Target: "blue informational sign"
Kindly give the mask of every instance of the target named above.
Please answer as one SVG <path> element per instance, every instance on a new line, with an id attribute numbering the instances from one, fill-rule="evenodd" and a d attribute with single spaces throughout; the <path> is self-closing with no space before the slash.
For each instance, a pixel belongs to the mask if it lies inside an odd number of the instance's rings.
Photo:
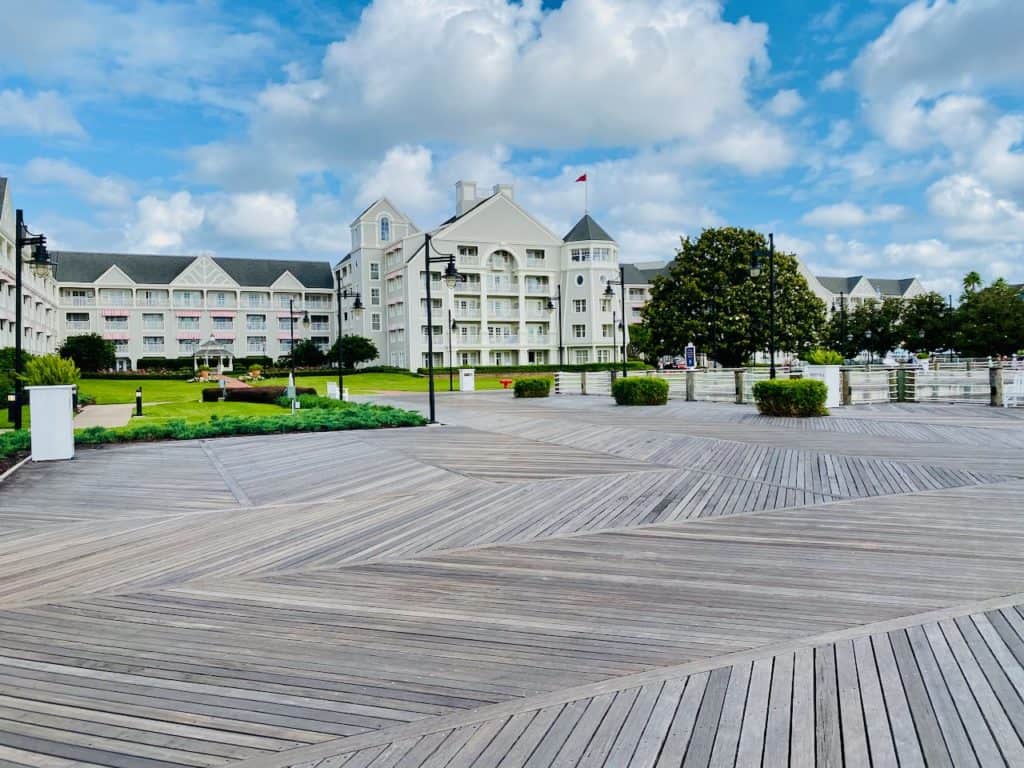
<path id="1" fill-rule="evenodd" d="M 696 350 L 694 345 L 691 343 L 685 347 L 685 359 L 687 368 L 696 368 Z"/>

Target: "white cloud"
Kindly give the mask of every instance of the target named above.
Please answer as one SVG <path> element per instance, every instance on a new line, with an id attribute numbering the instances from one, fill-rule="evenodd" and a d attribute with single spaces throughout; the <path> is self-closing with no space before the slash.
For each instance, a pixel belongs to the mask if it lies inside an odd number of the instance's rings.
<path id="1" fill-rule="evenodd" d="M 916 149 L 930 138 L 928 122 L 932 101 L 951 94 L 972 94 L 989 87 L 1007 86 L 1020 89 L 1020 73 L 1024 68 L 1024 48 L 1020 44 L 1020 30 L 1024 28 L 1024 4 L 1016 0 L 978 0 L 974 2 L 941 0 L 929 3 L 917 0 L 900 11 L 885 31 L 862 51 L 852 67 L 870 122 L 889 143 L 902 149 Z"/>
<path id="2" fill-rule="evenodd" d="M 180 249 L 184 244 L 186 236 L 196 230 L 204 221 L 205 212 L 202 207 L 194 203 L 190 192 L 181 191 L 162 199 L 150 194 L 137 201 L 135 219 L 129 224 L 126 234 L 127 241 L 135 248 L 143 250 L 163 251 L 173 249 Z"/>
<path id="3" fill-rule="evenodd" d="M 820 79 L 819 84 L 819 89 L 825 92 L 839 90 L 846 86 L 847 74 L 844 70 L 832 70 Z"/>
<path id="4" fill-rule="evenodd" d="M 904 209 L 897 205 L 883 205 L 870 209 L 865 209 L 853 203 L 846 202 L 837 204 L 820 206 L 803 215 L 801 221 L 805 224 L 812 226 L 827 228 L 855 228 L 874 223 L 890 222 L 900 218 L 904 215 Z"/>
<path id="5" fill-rule="evenodd" d="M 361 183 L 355 199 L 357 206 L 364 206 L 378 198 L 387 196 L 405 209 L 406 213 L 414 218 L 419 214 L 433 211 L 443 204 L 441 194 L 432 182 L 433 161 L 431 151 L 424 146 L 404 146 L 392 147 L 377 167 Z"/>
<path id="6" fill-rule="evenodd" d="M 796 90 L 788 89 L 783 89 L 778 91 L 768 103 L 768 108 L 771 113 L 778 117 L 787 117 L 792 115 L 801 110 L 804 105 L 804 100 Z"/>
<path id="7" fill-rule="evenodd" d="M 43 91 L 31 96 L 18 89 L 0 91 L 0 130 L 15 133 L 21 133 L 45 136 L 65 136 L 80 137 L 86 133 L 75 117 L 70 107 L 59 94 L 53 91 Z"/>
<path id="8" fill-rule="evenodd" d="M 263 248 L 273 250 L 287 249 L 293 246 L 293 234 L 298 221 L 298 213 L 295 201 L 288 194 L 280 193 L 257 192 L 231 195 L 211 203 L 206 220 L 217 233 L 240 242 L 248 242 Z"/>
<path id="9" fill-rule="evenodd" d="M 109 176 L 95 176 L 79 166 L 67 161 L 44 158 L 34 158 L 25 167 L 26 178 L 31 182 L 41 184 L 57 184 L 65 187 L 81 198 L 97 206 L 117 209 L 129 207 L 132 201 L 129 185 L 125 182 Z"/>
<path id="10" fill-rule="evenodd" d="M 947 233 L 952 237 L 964 240 L 986 242 L 1014 242 L 1024 240 L 1024 210 L 1014 201 L 998 197 L 978 180 L 970 176 L 961 174 L 943 178 L 929 187 L 926 194 L 931 212 L 944 219 Z"/>
<path id="11" fill-rule="evenodd" d="M 1024 150 L 1024 115 L 1010 115 L 999 119 L 987 136 L 976 145 L 973 164 L 977 174 L 998 189 L 1017 194 L 1024 192 Z"/>

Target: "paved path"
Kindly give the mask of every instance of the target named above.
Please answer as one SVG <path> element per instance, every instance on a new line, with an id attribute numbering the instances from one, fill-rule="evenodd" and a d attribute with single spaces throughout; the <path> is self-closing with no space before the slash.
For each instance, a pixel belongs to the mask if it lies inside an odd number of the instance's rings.
<path id="1" fill-rule="evenodd" d="M 244 438 L 82 449 L 73 463 L 24 466 L 0 491 L 0 766 L 206 766 L 344 768 L 397 766 L 1024 765 L 1024 420 L 1002 410 L 970 407 L 844 409 L 828 420 L 763 420 L 742 407 L 682 402 L 663 408 L 615 408 L 604 398 L 555 398 L 524 403 L 502 395 L 447 396 L 439 406 L 445 427 Z M 423 397 L 404 395 L 391 400 L 422 408 Z"/>
<path id="2" fill-rule="evenodd" d="M 106 405 L 88 405 L 80 413 L 75 416 L 74 425 L 76 429 L 96 426 L 109 427 L 117 427 L 126 425 L 130 422 L 134 408 L 134 404 L 110 404 Z"/>

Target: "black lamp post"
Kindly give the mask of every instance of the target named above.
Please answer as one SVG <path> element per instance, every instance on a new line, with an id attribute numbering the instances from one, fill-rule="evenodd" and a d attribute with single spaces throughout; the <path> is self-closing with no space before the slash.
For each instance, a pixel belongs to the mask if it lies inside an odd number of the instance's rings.
<path id="1" fill-rule="evenodd" d="M 762 249 L 754 249 L 750 271 L 751 276 L 755 278 L 759 276 L 761 272 L 760 259 L 767 254 L 769 273 L 769 343 L 770 379 L 776 379 L 775 352 L 775 277 L 774 244 L 773 232 L 768 234 L 769 245 L 767 253 Z"/>
<path id="2" fill-rule="evenodd" d="M 430 265 L 434 263 L 447 263 L 443 275 L 448 288 L 454 288 L 459 281 L 466 278 L 458 272 L 455 266 L 455 254 L 439 254 L 435 256 L 430 255 L 432 235 L 426 232 L 424 244 L 426 272 L 427 331 L 428 363 L 429 423 L 436 423 L 436 411 L 433 356 L 433 338 L 431 280 Z"/>
<path id="3" fill-rule="evenodd" d="M 458 327 L 456 322 L 453 318 L 450 306 L 448 310 L 449 332 L 449 392 L 453 391 L 453 370 L 454 366 L 453 351 L 453 336 Z"/>
<path id="4" fill-rule="evenodd" d="M 955 317 L 953 309 L 953 297 L 950 293 L 948 297 L 949 319 L 949 334 L 948 347 L 949 353 L 948 355 L 950 364 L 953 360 L 953 348 L 955 333 Z"/>
<path id="5" fill-rule="evenodd" d="M 23 209 L 16 209 L 15 256 L 15 316 L 14 395 L 11 417 L 14 429 L 18 430 L 22 429 L 22 383 L 19 375 L 23 372 L 22 348 L 23 344 L 23 274 L 23 249 L 29 246 L 33 248 L 29 261 L 35 275 L 39 277 L 44 277 L 52 272 L 56 264 L 55 258 L 51 256 L 46 247 L 46 237 L 42 234 L 32 234 L 24 223 Z"/>
<path id="6" fill-rule="evenodd" d="M 360 292 L 343 289 L 339 285 L 337 292 L 337 314 L 338 328 L 337 351 L 337 362 L 339 370 L 338 380 L 339 386 L 339 398 L 344 401 L 343 372 L 344 368 L 343 359 L 342 341 L 344 337 L 343 330 L 343 322 L 342 299 L 353 299 L 352 312 L 354 318 L 358 318 L 361 314 L 363 309 Z"/>
<path id="7" fill-rule="evenodd" d="M 624 278 L 624 265 L 619 264 L 619 281 L 608 280 L 604 294 L 608 298 L 614 297 L 613 285 L 620 286 L 622 342 L 621 350 L 622 354 L 622 373 L 623 377 L 628 377 L 627 366 L 627 349 L 625 311 L 625 298 L 626 290 Z"/>
<path id="8" fill-rule="evenodd" d="M 294 382 L 295 376 L 295 358 L 294 354 L 295 348 L 294 327 L 295 323 L 294 308 L 294 299 L 289 298 L 289 320 L 290 342 L 290 350 L 289 359 L 292 379 Z M 308 311 L 304 311 L 302 320 L 303 328 L 308 329 L 310 325 L 310 320 Z"/>
<path id="9" fill-rule="evenodd" d="M 837 311 L 837 307 L 840 314 L 840 344 L 842 344 L 847 340 L 846 325 L 847 318 L 846 314 L 847 301 L 845 292 L 839 292 L 838 308 L 836 300 L 833 300 L 832 308 L 833 312 Z M 843 350 L 845 359 L 845 350 Z"/>
<path id="10" fill-rule="evenodd" d="M 559 367 L 564 365 L 563 356 L 564 358 L 563 329 L 563 305 L 560 284 L 556 288 L 556 296 L 549 297 L 546 308 L 549 312 L 554 311 L 557 304 L 558 314 L 558 328 L 559 350 Z"/>

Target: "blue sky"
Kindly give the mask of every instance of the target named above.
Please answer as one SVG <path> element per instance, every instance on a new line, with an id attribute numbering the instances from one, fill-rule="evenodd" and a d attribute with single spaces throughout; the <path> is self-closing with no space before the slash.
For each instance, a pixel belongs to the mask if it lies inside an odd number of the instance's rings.
<path id="1" fill-rule="evenodd" d="M 1016 0 L 863 0 L 837 3 L 808 0 L 566 0 L 562 2 L 487 0 L 379 0 L 364 4 L 322 0 L 129 2 L 125 0 L 0 0 L 2 16 L 16 27 L 0 64 L 0 174 L 9 176 L 15 203 L 62 248 L 336 259 L 349 247 L 348 222 L 372 198 L 386 194 L 423 226 L 432 226 L 452 213 L 455 180 L 515 183 L 517 199 L 558 233 L 567 229 L 582 212 L 582 190 L 572 180 L 587 171 L 592 214 L 620 241 L 626 260 L 669 259 L 680 236 L 723 223 L 768 230 L 821 274 L 917 275 L 942 292 L 954 291 L 965 270 L 1024 281 L 1024 48 L 1024 4 Z"/>

